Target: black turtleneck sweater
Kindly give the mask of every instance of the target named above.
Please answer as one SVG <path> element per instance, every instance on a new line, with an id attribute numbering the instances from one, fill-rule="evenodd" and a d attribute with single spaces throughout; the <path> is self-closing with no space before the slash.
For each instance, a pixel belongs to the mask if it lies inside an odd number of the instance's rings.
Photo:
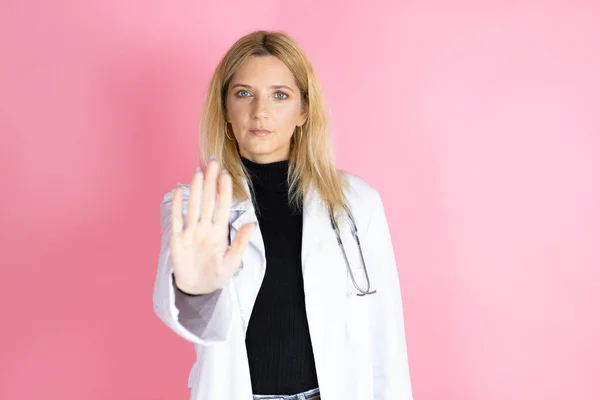
<path id="1" fill-rule="evenodd" d="M 264 242 L 266 254 L 266 272 L 251 315 L 246 335 L 246 341 L 253 393 L 258 394 L 294 394 L 318 387 L 315 365 L 305 306 L 304 288 L 301 261 L 302 227 L 302 210 L 293 211 L 288 202 L 287 190 L 288 160 L 264 164 L 259 164 L 242 157 L 242 161 L 250 173 L 254 190 L 258 221 Z"/>

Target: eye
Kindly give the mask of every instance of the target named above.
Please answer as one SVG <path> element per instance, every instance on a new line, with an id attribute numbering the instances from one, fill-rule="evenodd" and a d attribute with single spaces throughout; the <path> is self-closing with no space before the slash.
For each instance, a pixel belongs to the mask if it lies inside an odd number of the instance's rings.
<path id="1" fill-rule="evenodd" d="M 288 98 L 288 95 L 286 93 L 279 91 L 278 93 L 277 91 L 275 95 L 278 100 L 284 100 Z"/>
<path id="2" fill-rule="evenodd" d="M 236 96 L 241 97 L 246 97 L 250 95 L 250 93 L 246 90 L 241 90 L 236 93 Z"/>

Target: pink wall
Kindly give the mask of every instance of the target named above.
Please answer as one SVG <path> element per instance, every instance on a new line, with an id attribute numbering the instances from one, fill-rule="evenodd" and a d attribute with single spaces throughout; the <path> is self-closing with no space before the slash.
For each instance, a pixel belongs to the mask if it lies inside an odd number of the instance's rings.
<path id="1" fill-rule="evenodd" d="M 415 400 L 600 399 L 600 320 L 600 52 L 599 3 L 590 1 L 444 2 L 346 2 L 219 1 L 209 7 L 198 1 L 86 1 L 20 2 L 11 0 L 0 3 L 0 138 L 2 276 L 0 280 L 0 399 L 91 400 L 118 399 L 187 399 L 186 381 L 193 348 L 164 327 L 153 314 L 151 295 L 159 247 L 159 204 L 163 193 L 179 181 L 188 181 L 196 164 L 196 130 L 200 106 L 209 77 L 218 60 L 235 39 L 254 28 L 285 29 L 299 41 L 313 61 L 324 86 L 335 122 L 339 166 L 361 175 L 380 190 L 386 203 L 402 281 Z"/>

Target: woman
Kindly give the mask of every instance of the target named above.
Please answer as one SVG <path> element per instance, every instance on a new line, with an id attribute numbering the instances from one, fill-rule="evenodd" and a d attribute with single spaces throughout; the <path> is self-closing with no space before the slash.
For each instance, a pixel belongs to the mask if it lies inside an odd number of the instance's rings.
<path id="1" fill-rule="evenodd" d="M 161 207 L 162 244 L 154 292 L 154 307 L 158 316 L 179 335 L 194 344 L 197 357 L 189 376 L 191 399 L 241 400 L 246 399 L 404 400 L 412 399 L 404 331 L 402 305 L 395 260 L 384 209 L 378 192 L 359 177 L 335 168 L 330 144 L 331 140 L 323 98 L 311 64 L 296 43 L 286 34 L 258 31 L 239 39 L 222 59 L 212 78 L 203 111 L 201 134 L 201 153 L 209 162 L 195 172 L 189 185 L 179 185 L 164 196 Z M 362 242 L 353 236 L 351 214 Z"/>

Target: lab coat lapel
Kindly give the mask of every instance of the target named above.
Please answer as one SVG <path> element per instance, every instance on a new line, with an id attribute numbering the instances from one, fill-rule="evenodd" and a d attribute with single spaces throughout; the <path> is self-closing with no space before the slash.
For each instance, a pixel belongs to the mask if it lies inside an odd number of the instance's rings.
<path id="1" fill-rule="evenodd" d="M 243 225 L 250 223 L 256 223 L 257 225 L 253 232 L 249 244 L 253 245 L 265 258 L 264 243 L 258 222 L 254 206 L 250 198 L 246 200 L 238 200 L 233 202 L 231 210 L 230 223 L 231 226 L 236 233 Z M 244 177 L 243 183 L 247 193 L 249 194 L 249 187 L 246 179 Z"/>
<path id="2" fill-rule="evenodd" d="M 330 229 L 330 225 L 329 214 L 327 208 L 319 194 L 314 188 L 311 188 L 305 196 L 303 204 L 303 221 L 302 244 L 301 254 L 302 260 L 302 270 L 306 280 L 307 275 L 310 274 L 309 267 L 313 265 L 318 265 L 317 260 L 313 260 L 313 256 L 317 256 L 319 253 L 318 249 L 320 248 L 322 235 Z"/>
<path id="3" fill-rule="evenodd" d="M 242 262 L 238 269 L 234 274 L 237 278 L 233 281 L 236 286 L 236 293 L 238 298 L 243 329 L 245 334 L 249 322 L 253 307 L 266 271 L 266 258 L 264 242 L 252 200 L 250 198 L 242 201 L 234 201 L 231 208 L 230 223 L 231 229 L 230 234 L 233 240 L 234 235 L 240 230 L 242 226 L 248 223 L 257 223 L 253 232 L 248 245 L 243 254 Z M 246 178 L 242 181 L 248 194 L 249 188 Z M 246 268 L 246 265 L 251 267 Z"/>
<path id="4" fill-rule="evenodd" d="M 346 357 L 345 348 L 345 323 L 344 293 L 346 280 L 346 272 L 331 225 L 328 209 L 318 192 L 311 190 L 305 198 L 303 214 L 302 253 L 302 268 L 304 285 L 306 313 L 315 360 L 319 383 L 323 393 L 332 393 L 339 392 L 338 382 L 346 377 L 345 366 L 343 361 Z"/>

